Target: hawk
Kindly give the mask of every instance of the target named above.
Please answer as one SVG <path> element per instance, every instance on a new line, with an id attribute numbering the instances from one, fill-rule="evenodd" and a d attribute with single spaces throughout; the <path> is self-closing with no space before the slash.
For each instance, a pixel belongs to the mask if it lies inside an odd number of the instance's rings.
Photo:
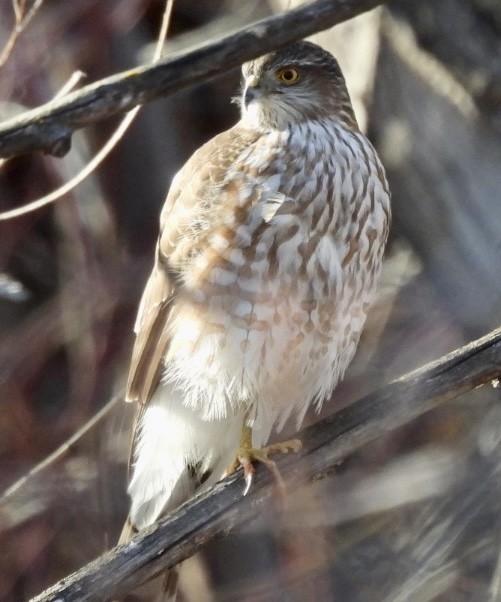
<path id="1" fill-rule="evenodd" d="M 191 496 L 198 488 L 218 481 L 238 455 L 249 477 L 252 459 L 266 456 L 265 447 L 273 429 L 280 430 L 291 416 L 300 424 L 310 404 L 320 408 L 344 373 L 355 352 L 378 279 L 390 221 L 390 197 L 384 169 L 373 146 L 359 130 L 341 70 L 332 55 L 315 44 L 301 40 L 242 65 L 241 119 L 235 126 L 213 138 L 194 153 L 174 179 L 162 212 L 154 266 L 143 294 L 135 328 L 136 335 L 127 388 L 127 399 L 139 402 L 131 455 L 129 533 L 147 526 Z"/>

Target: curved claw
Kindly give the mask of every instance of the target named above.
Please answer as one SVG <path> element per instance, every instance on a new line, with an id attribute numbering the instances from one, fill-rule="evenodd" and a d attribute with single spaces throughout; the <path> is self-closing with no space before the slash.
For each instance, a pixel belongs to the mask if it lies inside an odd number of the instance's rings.
<path id="1" fill-rule="evenodd" d="M 246 474 L 244 475 L 245 481 L 246 484 L 243 492 L 243 496 L 247 495 L 250 489 L 253 479 L 253 477 L 254 471 L 253 471 Z"/>
<path id="2" fill-rule="evenodd" d="M 289 440 L 267 446 L 261 449 L 256 449 L 252 447 L 252 433 L 250 427 L 244 426 L 242 431 L 242 435 L 239 448 L 235 460 L 232 464 L 225 472 L 225 476 L 234 472 L 237 468 L 242 467 L 244 472 L 245 486 L 243 493 L 244 497 L 249 492 L 255 471 L 253 462 L 260 462 L 267 466 L 274 476 L 278 487 L 279 496 L 284 500 L 286 497 L 286 488 L 276 463 L 267 457 L 271 454 L 297 452 L 301 449 L 302 445 L 300 440 L 296 439 Z"/>

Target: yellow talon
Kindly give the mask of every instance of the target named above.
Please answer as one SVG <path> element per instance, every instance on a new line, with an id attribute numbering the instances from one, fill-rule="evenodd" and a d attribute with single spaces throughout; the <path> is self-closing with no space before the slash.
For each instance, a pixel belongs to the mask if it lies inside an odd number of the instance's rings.
<path id="1" fill-rule="evenodd" d="M 240 467 L 243 468 L 246 485 L 244 491 L 243 495 L 246 495 L 250 489 L 255 471 L 253 464 L 255 462 L 260 462 L 267 466 L 274 476 L 277 482 L 281 496 L 285 497 L 285 485 L 278 468 L 275 462 L 269 458 L 270 455 L 280 453 L 298 452 L 302 447 L 301 441 L 297 439 L 293 439 L 277 443 L 258 449 L 252 447 L 252 433 L 251 428 L 247 426 L 243 426 L 241 438 L 235 461 L 233 463 L 226 472 L 227 475 L 232 473 Z"/>

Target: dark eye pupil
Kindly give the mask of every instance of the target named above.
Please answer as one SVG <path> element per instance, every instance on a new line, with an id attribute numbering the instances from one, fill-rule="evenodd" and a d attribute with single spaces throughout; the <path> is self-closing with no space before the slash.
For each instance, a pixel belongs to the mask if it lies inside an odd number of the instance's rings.
<path id="1" fill-rule="evenodd" d="M 287 80 L 292 80 L 294 77 L 294 73 L 292 70 L 288 70 L 284 72 L 283 77 Z"/>

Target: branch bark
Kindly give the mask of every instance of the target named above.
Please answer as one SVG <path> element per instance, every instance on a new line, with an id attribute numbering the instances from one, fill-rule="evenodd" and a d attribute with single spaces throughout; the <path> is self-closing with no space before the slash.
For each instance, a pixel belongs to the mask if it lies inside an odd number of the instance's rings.
<path id="1" fill-rule="evenodd" d="M 501 376 L 501 329 L 497 329 L 486 336 L 465 346 L 361 399 L 338 413 L 305 430 L 300 434 L 304 447 L 300 458 L 284 457 L 279 462 L 282 475 L 290 489 L 304 482 L 305 476 L 312 479 L 326 475 L 333 465 L 368 442 L 399 427 L 442 403 Z M 150 528 L 140 533 L 128 544 L 115 548 L 34 598 L 32 602 L 81 601 L 103 601 L 122 595 L 162 570 L 173 566 L 193 554 L 212 538 L 223 535 L 240 524 L 246 524 L 273 502 L 275 487 L 270 471 L 259 469 L 249 495 L 242 497 L 243 483 L 240 473 L 233 475 L 185 504 Z"/>
<path id="2" fill-rule="evenodd" d="M 61 157 L 68 152 L 71 146 L 71 136 L 75 130 L 119 113 L 126 112 L 135 106 L 175 92 L 226 71 L 275 48 L 333 26 L 382 4 L 385 0 L 317 0 L 306 5 L 259 21 L 230 34 L 187 51 L 181 52 L 164 61 L 151 66 L 141 66 L 101 80 L 4 123 L 0 128 L 0 158 L 6 158 L 39 150 Z"/>

